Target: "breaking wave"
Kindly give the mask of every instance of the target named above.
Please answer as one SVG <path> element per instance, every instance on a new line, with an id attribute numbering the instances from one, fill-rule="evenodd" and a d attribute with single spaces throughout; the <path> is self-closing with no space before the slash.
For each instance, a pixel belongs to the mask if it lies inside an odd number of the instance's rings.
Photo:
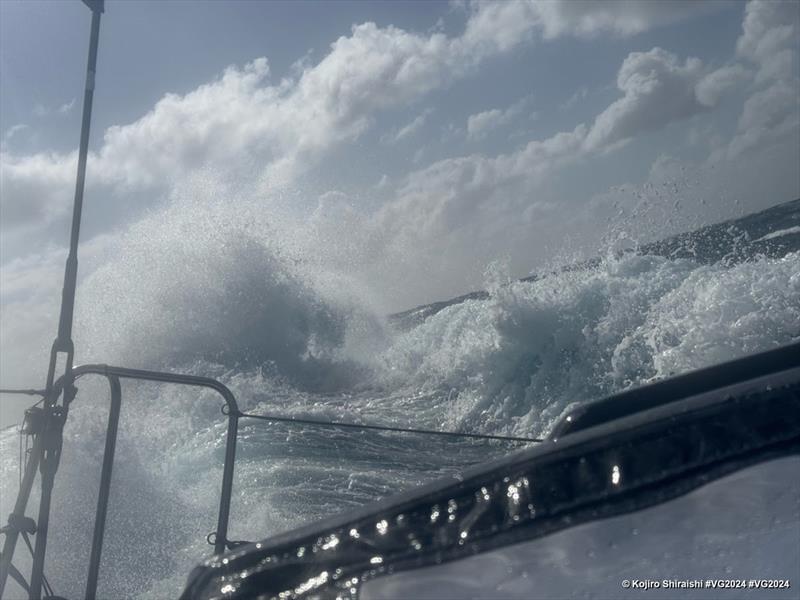
<path id="1" fill-rule="evenodd" d="M 235 391 L 244 410 L 439 429 L 532 435 L 545 434 L 569 406 L 647 382 L 790 342 L 800 337 L 800 253 L 795 250 L 776 257 L 756 254 L 736 262 L 713 262 L 628 252 L 528 281 L 505 281 L 494 275 L 487 294 L 450 304 L 408 327 L 384 316 L 346 276 L 321 272 L 275 236 L 250 227 L 246 213 L 234 218 L 223 210 L 192 215 L 179 204 L 133 227 L 119 244 L 116 259 L 87 278 L 79 292 L 81 359 L 157 369 L 173 369 L 218 377 Z M 207 552 L 204 537 L 214 527 L 225 424 L 214 394 L 165 386 L 127 385 L 103 565 L 101 594 L 117 597 L 174 597 L 190 567 Z M 431 440 L 385 434 L 335 432 L 242 422 L 231 537 L 255 540 L 311 519 L 356 506 L 510 450 L 506 444 Z M 105 389 L 87 380 L 70 416 L 55 502 L 48 577 L 60 594 L 81 596 L 93 510 L 104 434 Z M 6 430 L 1 439 L 4 489 L 16 489 L 17 465 L 14 433 Z M 3 493 L 2 510 L 9 513 L 12 494 Z"/>

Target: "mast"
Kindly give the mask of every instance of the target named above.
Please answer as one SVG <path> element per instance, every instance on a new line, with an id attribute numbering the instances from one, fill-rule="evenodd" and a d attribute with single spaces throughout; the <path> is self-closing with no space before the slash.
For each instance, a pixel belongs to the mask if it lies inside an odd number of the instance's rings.
<path id="1" fill-rule="evenodd" d="M 30 600 L 39 600 L 41 596 L 51 499 L 55 475 L 59 464 L 63 437 L 63 429 L 69 406 L 77 391 L 72 378 L 74 350 L 72 331 L 78 264 L 77 255 L 80 231 L 91 118 L 101 15 L 104 10 L 104 0 L 82 0 L 92 12 L 90 40 L 83 105 L 82 122 L 69 252 L 66 262 L 58 331 L 51 350 L 41 417 L 29 426 L 29 432 L 34 434 L 34 446 L 8 527 L 0 561 L 0 598 L 3 593 L 8 576 L 11 571 L 11 561 L 21 529 L 19 520 L 25 520 L 24 512 L 34 481 L 37 465 L 41 474 L 41 496 L 39 507 L 38 523 L 33 525 L 36 535 L 29 593 Z M 55 373 L 61 353 L 65 355 L 63 387 L 54 388 Z M 63 392 L 62 403 L 58 404 L 62 388 Z"/>
<path id="2" fill-rule="evenodd" d="M 73 314 L 76 288 L 78 261 L 77 254 L 81 222 L 89 138 L 95 81 L 100 21 L 101 15 L 104 9 L 104 0 L 82 0 L 92 11 L 90 43 L 86 77 L 80 142 L 69 252 L 66 262 L 61 309 L 57 336 L 52 346 L 51 359 L 48 371 L 46 391 L 50 392 L 52 388 L 58 353 L 67 353 L 67 363 L 65 367 L 65 376 L 71 371 L 74 348 L 72 337 Z"/>
<path id="3" fill-rule="evenodd" d="M 77 255 L 82 212 L 89 138 L 95 81 L 100 21 L 104 6 L 104 0 L 82 0 L 92 11 L 90 42 L 85 83 L 81 132 L 69 253 L 66 261 L 61 310 L 57 336 L 52 346 L 46 384 L 44 437 L 43 452 L 40 468 L 42 487 L 30 585 L 30 600 L 40 600 L 53 485 L 60 458 L 63 439 L 63 428 L 70 404 L 77 391 L 73 384 L 72 374 L 74 351 L 72 332 L 78 263 Z M 54 376 L 60 353 L 66 354 L 62 406 L 57 406 L 59 392 L 53 390 Z"/>

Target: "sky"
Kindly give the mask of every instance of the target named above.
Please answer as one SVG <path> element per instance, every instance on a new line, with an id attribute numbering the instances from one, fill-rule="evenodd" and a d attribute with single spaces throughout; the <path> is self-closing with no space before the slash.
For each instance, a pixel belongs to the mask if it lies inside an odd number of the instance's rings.
<path id="1" fill-rule="evenodd" d="M 80 279 L 138 264 L 131 278 L 147 278 L 144 268 L 195 235 L 215 242 L 197 243 L 196 259 L 226 247 L 227 240 L 247 235 L 330 282 L 356 290 L 382 312 L 396 311 L 482 287 L 493 268 L 516 278 L 554 263 L 592 255 L 622 240 L 644 241 L 800 198 L 800 2 L 764 0 L 737 1 L 359 2 L 164 2 L 108 0 L 102 21 L 80 256 Z M 25 363 L 37 363 L 54 335 L 73 198 L 90 16 L 81 1 L 1 1 L 0 14 L 0 357 L 24 350 Z M 21 362 L 0 359 L 0 381 L 35 386 Z"/>

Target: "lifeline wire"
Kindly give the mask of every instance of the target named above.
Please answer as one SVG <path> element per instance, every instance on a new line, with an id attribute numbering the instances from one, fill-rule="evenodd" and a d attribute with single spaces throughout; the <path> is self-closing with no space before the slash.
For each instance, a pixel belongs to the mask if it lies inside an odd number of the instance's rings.
<path id="1" fill-rule="evenodd" d="M 248 413 L 239 413 L 238 416 L 260 420 L 316 426 L 345 428 L 419 434 L 478 439 L 488 439 L 524 443 L 540 443 L 545 441 L 541 438 L 534 438 L 470 433 L 452 432 L 374 425 L 367 425 L 329 421 L 322 421 L 265 415 L 256 415 Z M 12 394 L 41 395 L 45 393 L 41 390 L 25 389 L 0 389 L 0 393 Z"/>
<path id="2" fill-rule="evenodd" d="M 259 420 L 316 426 L 367 430 L 371 430 L 432 435 L 463 438 L 486 439 L 526 443 L 540 443 L 545 441 L 541 438 L 533 438 L 470 433 L 453 432 L 373 425 L 367 425 L 330 421 L 322 421 L 265 415 L 258 415 L 247 413 L 238 413 L 237 417 L 245 417 Z"/>

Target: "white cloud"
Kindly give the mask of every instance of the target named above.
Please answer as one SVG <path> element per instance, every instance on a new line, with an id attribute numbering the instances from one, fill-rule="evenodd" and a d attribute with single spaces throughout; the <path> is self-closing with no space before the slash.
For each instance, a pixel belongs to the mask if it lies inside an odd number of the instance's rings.
<path id="1" fill-rule="evenodd" d="M 468 73 L 486 58 L 508 51 L 542 32 L 547 38 L 563 34 L 632 33 L 691 15 L 707 8 L 680 8 L 671 16 L 663 9 L 617 2 L 563 3 L 500 2 L 471 4 L 464 32 L 452 38 L 438 31 L 419 35 L 392 26 L 380 28 L 372 22 L 354 26 L 350 35 L 335 40 L 326 56 L 317 65 L 297 64 L 295 76 L 270 85 L 267 59 L 258 59 L 240 68 L 229 68 L 220 78 L 183 96 L 171 94 L 161 99 L 149 113 L 130 125 L 109 127 L 98 152 L 90 157 L 89 182 L 124 191 L 152 188 L 166 190 L 171 182 L 200 167 L 213 164 L 218 170 L 261 170 L 264 183 L 290 182 L 299 172 L 312 166 L 334 146 L 357 138 L 371 126 L 376 112 L 408 104 Z M 73 171 L 74 154 L 43 154 L 16 157 L 7 152 L 2 155 L 3 183 L 2 211 L 9 216 L 3 228 L 46 221 L 65 212 L 64 199 L 70 198 L 70 179 L 63 174 Z M 424 117 L 398 132 L 398 140 L 411 135 L 425 121 Z M 74 107 L 75 100 L 55 110 L 66 114 Z M 489 116 L 501 121 L 511 118 L 507 112 Z M 475 134 L 481 129 L 481 118 L 472 121 Z M 37 201 L 30 200 L 29 192 L 36 192 Z M 49 204 L 60 198 L 62 207 Z M 39 112 L 54 112 L 39 106 Z"/>
<path id="2" fill-rule="evenodd" d="M 587 150 L 594 150 L 613 145 L 631 138 L 640 133 L 659 129 L 673 121 L 694 115 L 708 108 L 699 101 L 695 89 L 705 75 L 702 63 L 699 59 L 689 58 L 682 64 L 674 54 L 660 48 L 654 48 L 647 52 L 633 52 L 625 59 L 618 74 L 617 85 L 624 95 L 603 111 L 596 119 L 586 139 Z"/>
<path id="3" fill-rule="evenodd" d="M 423 35 L 368 23 L 354 27 L 350 35 L 334 41 L 328 54 L 316 65 L 301 63 L 291 78 L 271 83 L 268 62 L 261 58 L 240 68 L 229 68 L 220 78 L 184 95 L 167 95 L 136 123 L 107 129 L 100 150 L 91 157 L 89 182 L 121 190 L 158 189 L 211 163 L 222 171 L 259 168 L 267 179 L 283 181 L 316 164 L 329 150 L 363 135 L 380 111 L 405 106 L 467 74 L 484 59 L 513 48 L 540 33 L 546 36 L 615 34 L 629 35 L 713 8 L 686 3 L 665 6 L 679 11 L 673 15 L 656 3 L 633 4 L 614 2 L 552 4 L 508 2 L 472 5 L 463 34 L 452 38 L 438 31 Z M 388 196 L 399 182 L 393 199 L 365 224 L 340 193 L 322 197 L 312 222 L 333 241 L 344 230 L 350 236 L 335 261 L 346 267 L 356 263 L 377 274 L 393 272 L 400 289 L 405 276 L 435 281 L 425 294 L 448 293 L 465 285 L 467 271 L 476 265 L 480 275 L 486 260 L 531 237 L 531 227 L 552 201 L 546 186 L 561 171 L 636 136 L 710 109 L 747 75 L 742 65 L 728 65 L 711 72 L 698 58 L 683 59 L 658 47 L 647 52 L 632 52 L 622 64 L 616 82 L 622 95 L 598 114 L 594 121 L 527 144 L 515 152 L 492 157 L 473 155 L 441 160 L 401 178 L 383 178 L 379 186 Z M 2 154 L 3 227 L 50 220 L 65 213 L 71 199 L 75 154 L 20 157 Z M 769 89 L 754 97 L 742 116 L 740 128 L 755 131 L 792 127 L 780 118 L 790 97 L 785 88 Z M 518 116 L 522 110 L 512 107 L 472 115 L 467 122 L 467 133 L 473 138 Z M 399 141 L 415 134 L 429 116 L 425 110 L 394 135 Z M 740 57 L 763 56 L 743 43 Z M 323 225 L 329 222 L 344 222 L 344 229 Z M 398 304 L 412 301 L 410 296 L 397 295 Z M 535 230 L 545 239 L 549 231 Z"/>
<path id="4" fill-rule="evenodd" d="M 559 133 L 542 141 L 532 141 L 518 151 L 493 157 L 474 155 L 442 160 L 408 175 L 391 200 L 371 219 L 370 230 L 383 243 L 369 255 L 370 262 L 365 268 L 374 270 L 374 277 L 390 268 L 400 283 L 412 277 L 426 280 L 432 298 L 464 287 L 465 282 L 480 283 L 484 265 L 516 242 L 530 235 L 530 221 L 526 211 L 537 200 L 531 198 L 533 193 L 539 194 L 543 185 L 564 167 L 581 159 L 586 127 L 581 125 L 572 131 Z M 391 292 L 401 305 L 413 302 L 415 290 L 399 287 Z"/>
<path id="5" fill-rule="evenodd" d="M 473 2 L 470 7 L 470 16 L 460 43 L 467 48 L 471 47 L 480 48 L 481 52 L 492 54 L 508 51 L 522 41 L 532 40 L 540 24 L 539 16 L 536 4 L 528 1 L 520 2 Z"/>
<path id="6" fill-rule="evenodd" d="M 740 129 L 747 131 L 753 129 L 770 129 L 779 125 L 787 115 L 786 107 L 797 106 L 796 90 L 782 81 L 766 89 L 756 93 L 745 102 L 744 109 L 740 119 Z"/>
<path id="7" fill-rule="evenodd" d="M 550 39 L 566 35 L 590 37 L 608 33 L 623 36 L 638 34 L 659 27 L 725 8 L 724 3 L 707 1 L 688 2 L 684 0 L 632 2 L 625 0 L 567 0 L 559 2 L 537 2 L 532 7 L 543 30 L 544 38 Z"/>
<path id="8" fill-rule="evenodd" d="M 658 47 L 646 52 L 633 52 L 625 59 L 619 70 L 617 83 L 622 96 L 599 113 L 590 126 L 582 124 L 543 140 L 531 141 L 520 150 L 491 158 L 478 154 L 442 160 L 410 174 L 393 199 L 377 215 L 374 226 L 386 242 L 385 259 L 399 269 L 405 261 L 410 265 L 424 264 L 434 280 L 445 289 L 469 278 L 470 274 L 451 265 L 483 264 L 498 253 L 515 246 L 530 247 L 531 228 L 537 225 L 536 233 L 544 239 L 559 229 L 559 224 L 546 232 L 542 224 L 552 222 L 553 211 L 547 189 L 566 168 L 574 168 L 598 155 L 614 149 L 637 135 L 663 128 L 671 123 L 713 109 L 733 87 L 753 77 L 745 67 L 733 64 L 711 71 L 697 58 L 681 60 L 675 55 Z M 475 136 L 504 120 L 504 111 L 497 109 L 474 115 L 468 122 L 469 136 Z M 654 173 L 664 173 L 667 163 L 673 175 L 675 160 L 659 159 L 654 166 Z M 752 114 L 769 123 L 771 110 Z M 563 221 L 563 209 L 556 212 Z"/>
<path id="9" fill-rule="evenodd" d="M 71 112 L 74 107 L 76 103 L 76 99 L 74 98 L 68 102 L 63 104 L 55 110 L 56 112 L 63 115 Z"/>
<path id="10" fill-rule="evenodd" d="M 134 188 L 163 188 L 193 170 L 209 165 L 233 171 L 260 168 L 265 182 L 285 182 L 312 165 L 333 146 L 359 137 L 371 124 L 375 112 L 411 103 L 426 93 L 462 76 L 487 57 L 503 52 L 528 39 L 532 23 L 515 19 L 520 7 L 516 3 L 484 4 L 473 10 L 462 36 L 450 37 L 438 32 L 422 36 L 392 26 L 381 28 L 370 22 L 353 27 L 351 35 L 334 41 L 329 52 L 316 66 L 304 68 L 298 77 L 269 85 L 269 63 L 262 57 L 238 69 L 231 66 L 222 77 L 183 96 L 168 94 L 147 114 L 132 124 L 107 128 L 100 151 L 90 157 L 88 178 L 92 185 L 99 182 L 125 191 Z M 22 192 L 37 191 L 37 207 L 69 191 L 65 176 L 75 157 L 71 154 L 41 154 L 33 156 L 14 156 L 5 152 L 3 156 L 3 210 L 14 218 L 3 223 L 5 227 L 20 223 L 26 214 L 33 220 L 42 210 L 29 210 L 30 198 Z M 512 21 L 516 24 L 512 30 L 496 29 Z"/>
<path id="11" fill-rule="evenodd" d="M 525 111 L 526 106 L 529 104 L 530 97 L 525 97 L 515 103 L 506 109 L 493 109 L 470 115 L 467 120 L 467 134 L 469 138 L 475 140 L 483 138 L 494 130 L 508 124 Z"/>
<path id="12" fill-rule="evenodd" d="M 725 3 L 703 0 L 691 2 L 680 0 L 633 2 L 626 0 L 572 0 L 550 1 L 520 0 L 515 2 L 473 2 L 470 6 L 472 14 L 464 37 L 467 41 L 479 40 L 485 46 L 500 50 L 507 49 L 516 44 L 520 38 L 533 36 L 535 29 L 547 40 L 564 36 L 593 37 L 603 34 L 627 36 L 726 8 Z"/>
<path id="13" fill-rule="evenodd" d="M 5 152 L 0 152 L 0 222 L 4 230 L 22 226 L 46 225 L 67 212 L 73 189 L 77 159 L 76 152 L 69 155 L 58 155 L 42 153 L 23 157 L 18 157 Z"/>
<path id="14" fill-rule="evenodd" d="M 499 109 L 493 109 L 474 114 L 469 116 L 467 122 L 467 135 L 472 139 L 478 139 L 485 136 L 491 130 L 498 128 L 509 120 L 509 116 L 506 112 Z"/>
<path id="15" fill-rule="evenodd" d="M 407 124 L 392 134 L 381 137 L 383 142 L 392 144 L 397 143 L 413 136 L 423 127 L 433 110 L 429 108 L 425 110 Z"/>
<path id="16" fill-rule="evenodd" d="M 758 69 L 755 80 L 757 88 L 745 102 L 739 120 L 736 134 L 727 146 L 715 152 L 712 160 L 717 161 L 726 157 L 730 159 L 756 148 L 762 148 L 777 143 L 792 135 L 796 136 L 800 128 L 800 78 L 798 74 L 798 37 L 800 33 L 800 4 L 793 2 L 754 0 L 747 4 L 741 34 L 737 42 L 737 53 L 741 58 L 754 64 Z"/>
<path id="17" fill-rule="evenodd" d="M 33 114 L 38 117 L 43 118 L 54 114 L 63 116 L 69 114 L 76 104 L 76 100 L 74 97 L 72 100 L 54 108 L 49 107 L 39 103 L 36 104 L 33 109 Z"/>
<path id="18" fill-rule="evenodd" d="M 559 110 L 570 110 L 587 97 L 589 92 L 588 88 L 582 87 L 577 91 L 559 106 Z"/>
<path id="19" fill-rule="evenodd" d="M 716 106 L 728 92 L 752 78 L 751 71 L 741 64 L 732 63 L 710 72 L 698 58 L 688 58 L 682 64 L 673 53 L 655 47 L 648 52 L 633 52 L 625 59 L 618 74 L 617 85 L 624 95 L 598 115 L 588 133 L 584 144 L 586 152 L 614 148 L 641 133 L 660 129 L 672 122 L 693 116 Z M 722 8 L 723 3 L 601 1 L 546 2 L 518 6 L 513 17 L 519 22 L 535 22 L 546 39 L 567 35 L 590 36 L 602 33 L 628 35 Z M 759 65 L 756 81 L 796 81 L 798 23 L 800 19 L 800 7 L 797 3 L 754 0 L 747 5 L 742 35 L 737 44 L 737 54 Z M 731 144 L 732 151 L 739 152 L 770 136 L 779 137 L 792 129 L 797 111 L 798 94 L 791 95 L 785 84 L 753 96 L 745 106 L 745 113 L 740 120 L 741 138 Z M 498 108 L 471 117 L 467 127 L 471 137 L 479 137 L 486 131 L 507 121 L 507 115 Z M 495 20 L 488 10 L 474 25 Z M 579 99 L 577 95 L 567 101 L 568 106 Z M 757 125 L 754 115 L 763 114 Z M 796 91 L 800 85 L 792 83 Z"/>
<path id="20" fill-rule="evenodd" d="M 766 89 L 756 92 L 746 100 L 738 125 L 738 132 L 727 149 L 728 156 L 733 157 L 757 147 L 762 147 L 764 143 L 780 140 L 788 135 L 796 135 L 800 127 L 800 100 L 798 100 L 798 88 L 784 81 L 778 81 Z"/>
<path id="21" fill-rule="evenodd" d="M 15 135 L 24 130 L 28 128 L 27 124 L 21 123 L 11 126 L 3 135 L 2 138 L 2 146 L 7 145 Z"/>
<path id="22" fill-rule="evenodd" d="M 722 96 L 732 89 L 751 78 L 751 72 L 742 66 L 737 64 L 733 64 L 716 70 L 703 77 L 696 85 L 696 93 L 698 101 L 703 105 L 709 107 L 717 106 Z"/>
<path id="23" fill-rule="evenodd" d="M 797 44 L 798 28 L 800 24 L 800 4 L 792 1 L 752 0 L 745 7 L 745 18 L 742 27 L 743 31 L 737 43 L 737 51 L 738 55 L 759 65 L 760 69 L 758 76 L 759 81 L 766 79 L 790 79 L 797 76 L 796 66 L 797 60 L 795 48 Z"/>

